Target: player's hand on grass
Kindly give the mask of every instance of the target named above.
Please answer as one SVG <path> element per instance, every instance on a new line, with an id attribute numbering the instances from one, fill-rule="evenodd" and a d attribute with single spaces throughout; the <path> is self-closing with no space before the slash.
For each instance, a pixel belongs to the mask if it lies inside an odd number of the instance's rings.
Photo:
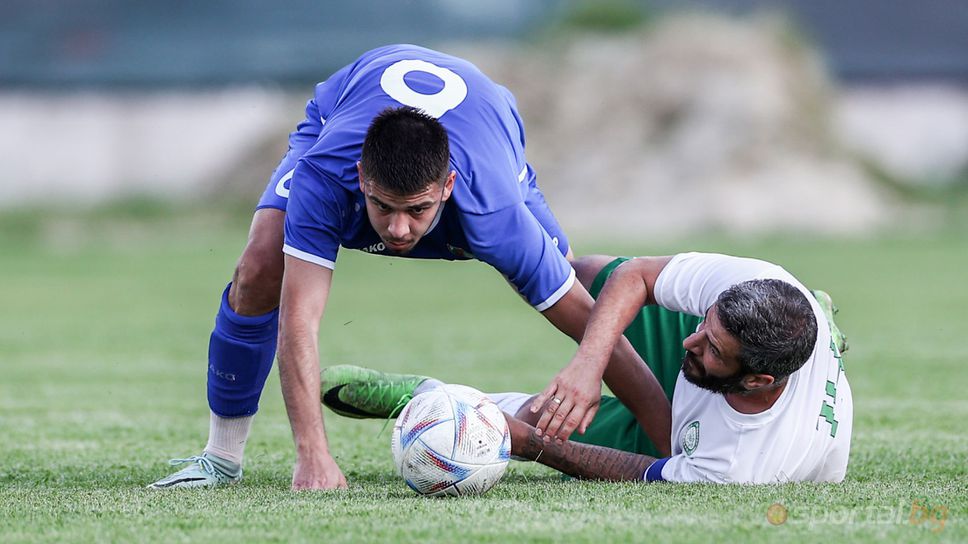
<path id="1" fill-rule="evenodd" d="M 328 453 L 320 455 L 299 455 L 293 471 L 292 486 L 292 491 L 307 490 L 347 489 L 347 483 L 345 477 L 332 457 Z"/>
<path id="2" fill-rule="evenodd" d="M 601 399 L 601 372 L 597 371 L 595 365 L 587 364 L 576 358 L 556 375 L 550 384 L 534 400 L 531 407 L 533 413 L 541 412 L 541 416 L 536 426 L 537 434 L 544 436 L 546 440 L 557 439 L 562 441 L 567 440 L 576 428 L 582 435 L 597 413 Z"/>

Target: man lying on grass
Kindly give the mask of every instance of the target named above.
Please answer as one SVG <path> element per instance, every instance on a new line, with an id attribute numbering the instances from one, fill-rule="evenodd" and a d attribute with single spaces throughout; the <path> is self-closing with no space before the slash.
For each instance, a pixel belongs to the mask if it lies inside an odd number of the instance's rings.
<path id="1" fill-rule="evenodd" d="M 669 257 L 643 257 L 630 260 L 599 256 L 584 257 L 575 263 L 576 273 L 598 298 L 575 358 L 541 394 L 501 393 L 488 395 L 506 412 L 511 431 L 512 455 L 537 461 L 575 477 L 588 479 L 734 483 L 765 483 L 799 481 L 842 482 L 847 468 L 852 424 L 852 399 L 840 356 L 847 344 L 834 322 L 831 298 L 820 290 L 812 293 L 781 267 L 758 260 L 711 254 L 687 253 Z M 323 370 L 323 403 L 338 413 L 352 417 L 389 417 L 402 400 L 442 385 L 440 381 L 420 376 L 388 374 L 358 367 L 340 366 Z M 634 414 L 613 397 L 589 398 L 600 394 L 601 378 L 609 372 L 608 359 L 623 331 L 649 366 L 630 378 L 637 386 L 658 379 L 672 402 L 671 443 L 652 444 L 641 427 L 645 414 Z M 580 432 L 568 439 L 573 428 Z"/>

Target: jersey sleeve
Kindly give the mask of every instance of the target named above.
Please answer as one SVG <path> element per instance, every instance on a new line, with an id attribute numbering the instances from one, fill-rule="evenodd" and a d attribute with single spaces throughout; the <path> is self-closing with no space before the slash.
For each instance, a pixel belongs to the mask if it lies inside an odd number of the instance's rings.
<path id="1" fill-rule="evenodd" d="M 749 280 L 763 278 L 777 278 L 799 285 L 795 279 L 778 266 L 767 262 L 754 259 L 694 252 L 676 255 L 659 274 L 654 287 L 654 294 L 658 305 L 670 310 L 697 316 L 704 316 L 706 312 L 715 302 L 720 294 L 734 285 Z"/>
<path id="2" fill-rule="evenodd" d="M 575 272 L 523 201 L 500 210 L 485 214 L 461 214 L 461 222 L 472 253 L 480 260 L 489 264 L 502 273 L 526 300 L 539 311 L 543 311 L 555 304 L 572 286 L 575 280 Z"/>
<path id="3" fill-rule="evenodd" d="M 342 188 L 331 182 L 304 160 L 297 162 L 293 177 L 285 221 L 285 240 L 283 250 L 285 254 L 332 269 L 335 265 L 343 223 L 348 216 L 349 196 Z"/>
<path id="4" fill-rule="evenodd" d="M 662 481 L 688 483 L 694 482 L 723 483 L 730 483 L 725 475 L 728 468 L 726 460 L 696 457 L 691 458 L 682 453 L 671 457 L 656 460 L 646 472 L 645 479 L 651 482 Z"/>

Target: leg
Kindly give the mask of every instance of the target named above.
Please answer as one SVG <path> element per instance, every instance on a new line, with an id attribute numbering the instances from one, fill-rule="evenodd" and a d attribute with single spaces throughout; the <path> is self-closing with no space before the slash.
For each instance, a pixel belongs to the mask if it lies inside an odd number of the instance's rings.
<path id="1" fill-rule="evenodd" d="M 309 100 L 306 107 L 306 117 L 289 136 L 289 150 L 271 176 L 253 217 L 247 244 L 236 266 L 232 281 L 223 293 L 209 345 L 208 380 L 208 399 L 211 412 L 209 441 L 202 455 L 175 461 L 192 463 L 189 467 L 152 484 L 151 488 L 214 486 L 241 480 L 241 464 L 253 417 L 258 409 L 258 402 L 275 355 L 278 326 L 278 309 L 284 266 L 283 246 L 285 213 L 290 189 L 289 184 L 297 162 L 318 139 L 323 124 L 314 100 Z"/>
<path id="2" fill-rule="evenodd" d="M 237 264 L 228 296 L 231 308 L 240 315 L 251 316 L 264 314 L 278 307 L 284 266 L 284 257 L 282 252 L 285 211 L 272 208 L 263 208 L 256 211 L 251 225 L 247 244 Z"/>
<path id="3" fill-rule="evenodd" d="M 445 384 L 437 380 L 424 376 L 388 373 L 366 368 L 349 365 L 340 365 L 322 370 L 322 403 L 339 415 L 354 418 L 394 418 L 406 403 L 415 396 L 432 390 Z M 656 457 L 659 453 L 639 426 L 634 416 L 614 397 L 604 396 L 597 417 L 584 436 L 573 435 L 572 441 L 608 447 L 628 452 Z M 510 419 L 510 416 L 533 427 L 542 413 L 532 413 L 529 408 L 535 396 L 527 393 L 506 392 L 487 394 Z"/>
<path id="4" fill-rule="evenodd" d="M 255 212 L 247 245 L 237 265 L 232 282 L 223 294 L 209 346 L 208 383 L 208 399 L 211 412 L 209 439 L 202 455 L 173 460 L 172 464 L 190 463 L 188 467 L 153 483 L 150 488 L 158 489 L 215 486 L 236 483 L 241 479 L 244 449 L 262 390 L 274 359 L 278 324 L 278 306 L 283 268 L 282 246 L 284 210 L 265 208 Z"/>
<path id="5" fill-rule="evenodd" d="M 209 404 L 214 415 L 223 418 L 239 418 L 253 415 L 258 410 L 258 400 L 275 354 L 278 319 L 278 306 L 284 262 L 282 253 L 284 210 L 265 208 L 257 211 L 254 216 L 248 242 L 237 265 L 232 282 L 224 293 L 210 341 L 209 358 L 208 391 Z M 220 447 L 210 441 L 210 447 L 205 449 L 220 456 L 241 457 L 240 447 Z"/>

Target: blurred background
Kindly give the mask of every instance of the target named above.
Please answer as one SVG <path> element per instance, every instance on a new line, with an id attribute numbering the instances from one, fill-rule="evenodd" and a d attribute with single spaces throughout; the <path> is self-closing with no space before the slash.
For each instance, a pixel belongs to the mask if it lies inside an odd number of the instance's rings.
<path id="1" fill-rule="evenodd" d="M 756 1 L 582 0 L 373 0 L 348 3 L 307 0 L 253 1 L 4 0 L 0 14 L 0 214 L 66 214 L 135 202 L 150 207 L 229 209 L 245 219 L 286 147 L 286 135 L 301 118 L 313 85 L 369 48 L 393 42 L 412 42 L 464 56 L 515 93 L 528 131 L 528 153 L 551 205 L 571 236 L 634 238 L 694 236 L 709 232 L 748 236 L 803 233 L 857 237 L 964 228 L 968 183 L 968 4 L 954 0 Z"/>

